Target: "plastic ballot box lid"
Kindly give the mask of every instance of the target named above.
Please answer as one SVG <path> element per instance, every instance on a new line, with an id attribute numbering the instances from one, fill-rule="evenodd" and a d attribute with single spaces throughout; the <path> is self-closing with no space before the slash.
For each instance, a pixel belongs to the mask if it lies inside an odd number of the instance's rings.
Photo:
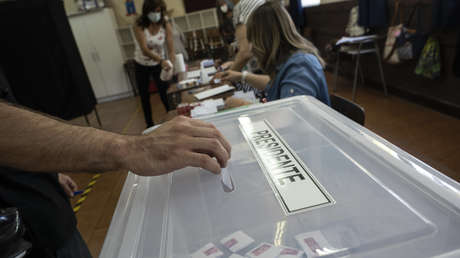
<path id="1" fill-rule="evenodd" d="M 313 98 L 300 96 L 221 113 L 203 118 L 217 127 L 232 145 L 232 156 L 226 170 L 233 183 L 234 191 L 225 191 L 221 177 L 199 168 L 188 167 L 167 175 L 155 177 L 143 177 L 129 173 L 117 205 L 100 257 L 332 257 L 460 257 L 460 185 L 456 182 L 363 127 L 345 117 Z"/>

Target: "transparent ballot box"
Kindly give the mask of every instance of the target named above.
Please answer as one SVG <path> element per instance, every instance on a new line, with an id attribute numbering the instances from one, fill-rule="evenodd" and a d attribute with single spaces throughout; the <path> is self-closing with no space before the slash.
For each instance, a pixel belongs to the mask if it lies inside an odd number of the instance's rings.
<path id="1" fill-rule="evenodd" d="M 223 185 L 221 175 L 215 175 L 202 169 L 190 167 L 170 174 L 156 177 L 141 177 L 130 173 L 127 178 L 111 223 L 100 257 L 326 257 L 460 257 L 460 185 L 382 138 L 345 117 L 313 98 L 302 96 L 257 105 L 204 117 L 203 120 L 213 123 L 232 144 L 232 155 L 225 172 L 230 175 L 234 190 L 229 192 Z"/>

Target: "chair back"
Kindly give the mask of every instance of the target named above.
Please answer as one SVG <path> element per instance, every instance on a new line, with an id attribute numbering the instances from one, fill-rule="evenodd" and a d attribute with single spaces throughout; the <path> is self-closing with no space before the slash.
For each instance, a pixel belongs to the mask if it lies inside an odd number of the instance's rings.
<path id="1" fill-rule="evenodd" d="M 365 112 L 363 108 L 359 105 L 351 101 L 339 96 L 335 95 L 330 95 L 331 107 L 335 110 L 354 121 L 359 124 L 363 126 L 364 126 L 365 118 Z"/>

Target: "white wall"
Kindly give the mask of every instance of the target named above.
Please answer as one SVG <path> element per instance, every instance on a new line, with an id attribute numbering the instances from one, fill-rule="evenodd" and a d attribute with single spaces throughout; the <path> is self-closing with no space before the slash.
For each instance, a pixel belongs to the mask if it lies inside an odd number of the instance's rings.
<path id="1" fill-rule="evenodd" d="M 182 16 L 185 15 L 185 6 L 183 2 L 183 0 L 167 0 L 166 2 L 168 10 L 173 9 L 172 17 Z"/>

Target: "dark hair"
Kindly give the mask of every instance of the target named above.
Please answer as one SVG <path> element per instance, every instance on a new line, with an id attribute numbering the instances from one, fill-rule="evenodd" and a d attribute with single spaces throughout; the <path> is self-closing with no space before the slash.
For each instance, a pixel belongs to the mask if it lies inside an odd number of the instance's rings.
<path id="1" fill-rule="evenodd" d="M 276 72 L 276 67 L 286 61 L 293 52 L 301 51 L 315 55 L 324 68 L 324 62 L 320 56 L 318 50 L 311 42 L 304 38 L 298 33 L 294 24 L 287 11 L 279 2 L 274 1 L 265 3 L 256 9 L 250 16 L 247 23 L 247 39 L 252 45 L 252 51 L 259 63 L 262 70 L 273 78 Z"/>
<path id="2" fill-rule="evenodd" d="M 141 16 L 136 20 L 136 24 L 141 27 L 145 28 L 149 26 L 152 22 L 151 21 L 148 17 L 149 12 L 154 12 L 159 6 L 161 9 L 161 13 L 162 15 L 160 20 L 159 23 L 163 25 L 165 24 L 164 16 L 166 12 L 166 5 L 164 1 L 162 0 L 145 0 L 143 4 Z"/>
<path id="3" fill-rule="evenodd" d="M 229 12 L 233 12 L 233 8 L 227 4 L 227 2 L 223 0 L 217 0 L 216 3 L 216 11 L 218 16 L 219 24 L 223 25 L 222 24 L 226 21 L 224 20 L 230 19 L 231 21 L 231 18 L 227 18 L 226 15 Z M 228 9 L 227 13 L 224 14 L 221 9 L 220 2 L 222 2 L 227 5 Z"/>

